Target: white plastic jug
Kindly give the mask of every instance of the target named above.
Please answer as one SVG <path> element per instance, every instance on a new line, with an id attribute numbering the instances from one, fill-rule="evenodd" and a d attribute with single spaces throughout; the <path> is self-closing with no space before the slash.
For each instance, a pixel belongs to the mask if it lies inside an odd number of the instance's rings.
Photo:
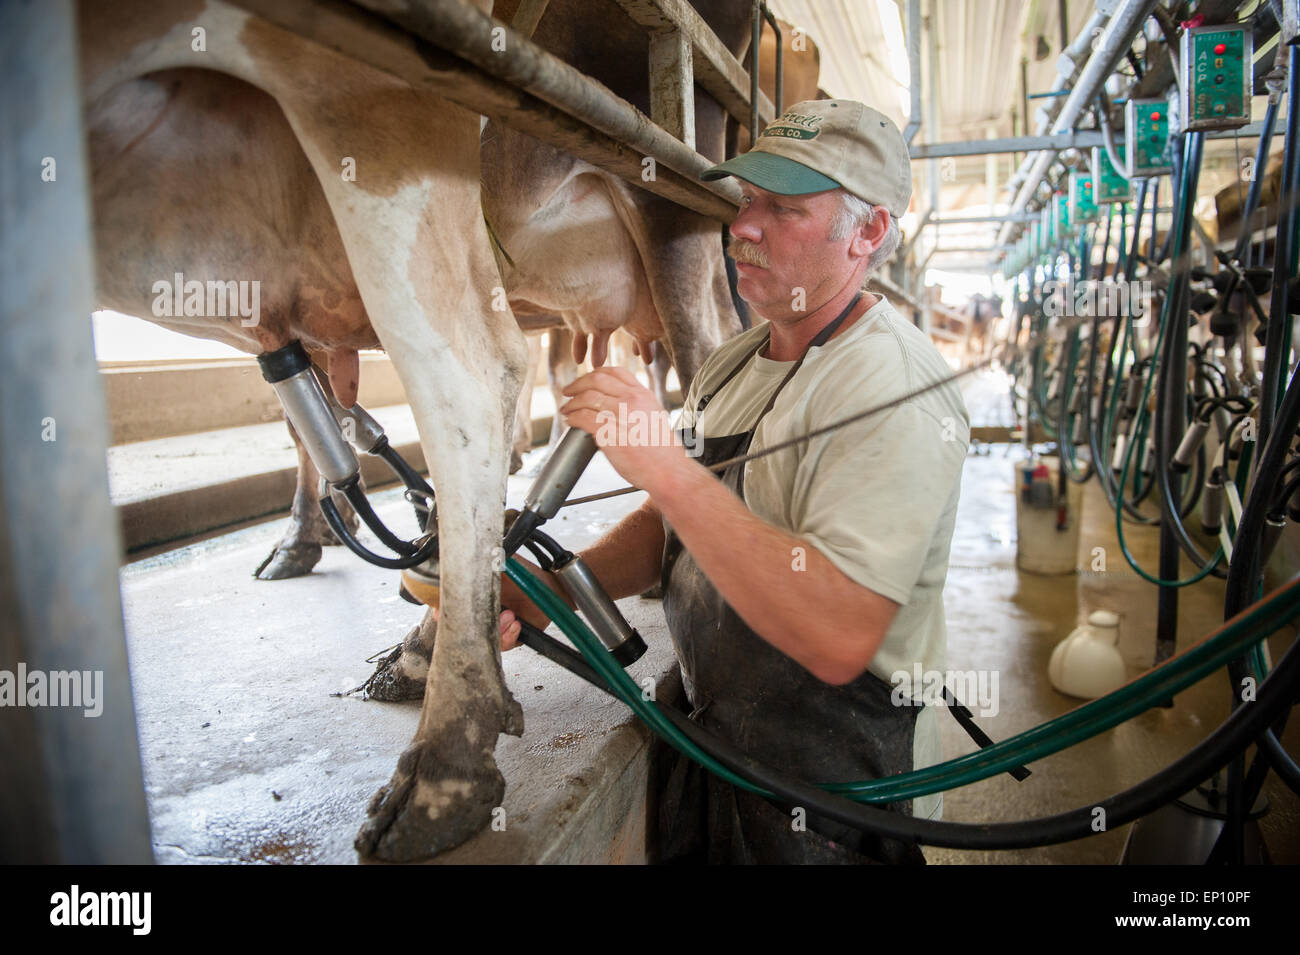
<path id="1" fill-rule="evenodd" d="M 1112 612 L 1098 609 L 1089 615 L 1087 624 L 1077 628 L 1056 646 L 1049 661 L 1049 679 L 1057 690 L 1067 695 L 1085 699 L 1093 699 L 1110 693 L 1125 683 L 1127 679 L 1125 664 L 1117 645 L 1119 636 L 1119 616 Z"/>

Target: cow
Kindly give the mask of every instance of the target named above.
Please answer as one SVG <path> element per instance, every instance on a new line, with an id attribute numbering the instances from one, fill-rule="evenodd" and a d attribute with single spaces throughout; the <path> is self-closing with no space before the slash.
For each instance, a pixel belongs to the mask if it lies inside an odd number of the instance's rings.
<path id="1" fill-rule="evenodd" d="M 553 353 L 551 369 L 562 383 L 588 355 L 595 367 L 606 361 L 609 337 L 620 327 L 635 339 L 642 356 L 657 339 L 665 346 L 684 393 L 704 358 L 725 339 L 741 330 L 724 264 L 718 223 L 644 190 L 556 148 L 489 120 L 482 133 L 483 208 L 501 250 L 502 278 L 511 309 L 523 329 L 553 328 L 557 314 L 573 338 L 570 365 Z M 599 48 L 586 42 L 593 10 L 587 0 L 551 0 L 532 37 L 540 46 L 598 80 L 644 112 L 650 112 L 646 33 L 610 3 Z M 379 666 L 363 687 L 369 695 L 392 702 L 420 695 L 436 628 L 427 616 Z M 750 8 L 743 0 L 710 0 L 696 4 L 703 18 L 736 57 L 747 48 Z M 728 117 L 716 100 L 695 90 L 696 148 L 704 156 L 721 162 L 728 134 Z M 509 23 L 520 0 L 499 0 L 493 15 Z"/>
<path id="2" fill-rule="evenodd" d="M 407 393 L 437 496 L 442 601 L 436 642 L 430 616 L 411 633 L 382 678 L 424 691 L 419 725 L 389 781 L 375 796 L 355 845 L 362 855 L 397 861 L 424 858 L 458 844 L 485 826 L 505 789 L 492 755 L 499 733 L 522 733 L 522 710 L 503 683 L 498 639 L 499 549 L 510 429 L 527 362 L 527 345 L 511 309 L 493 307 L 501 276 L 484 217 L 485 209 L 507 249 L 567 238 L 541 226 L 530 214 L 562 201 L 593 209 L 602 202 L 626 219 L 599 234 L 618 263 L 644 267 L 602 296 L 597 273 L 582 274 L 568 296 L 556 276 L 529 271 L 530 253 L 512 279 L 511 305 L 547 303 L 599 340 L 617 310 L 628 309 L 639 342 L 661 330 L 684 384 L 727 331 L 729 302 L 717 225 L 504 127 L 482 141 L 480 116 L 220 0 L 126 0 L 79 6 L 80 62 L 94 205 L 97 297 L 101 305 L 260 354 L 300 341 L 326 372 L 329 388 L 344 407 L 356 400 L 359 348 L 384 347 Z M 584 51 L 591 6 L 556 0 L 538 30 L 538 41 L 648 111 L 645 34 L 611 6 L 599 55 Z M 254 321 L 230 315 L 164 314 L 172 276 L 178 282 L 259 283 Z M 749 0 L 719 0 L 700 11 L 734 55 L 742 54 L 748 33 Z M 697 143 L 708 158 L 721 160 L 724 130 L 722 107 L 697 94 Z M 583 252 L 549 245 L 541 252 L 549 267 L 571 265 Z M 432 69 L 414 46 L 402 50 L 408 69 Z M 703 318 L 712 318 L 709 335 L 691 333 Z M 494 140 L 497 169 L 484 164 Z M 471 0 L 485 14 L 491 0 Z"/>
<path id="3" fill-rule="evenodd" d="M 558 408 L 561 389 L 579 375 L 578 367 L 587 356 L 595 368 L 605 363 L 610 336 L 618 328 L 634 340 L 633 353 L 648 366 L 652 387 L 663 405 L 668 408 L 667 377 L 674 345 L 659 336 L 670 336 L 687 355 L 687 367 L 677 367 L 679 381 L 687 385 L 693 375 L 691 363 L 737 329 L 730 312 L 748 315 L 743 303 L 733 296 L 731 309 L 720 301 L 715 312 L 702 312 L 692 323 L 671 322 L 667 331 L 641 308 L 622 308 L 620 303 L 606 305 L 609 286 L 645 289 L 646 275 L 656 267 L 625 223 L 636 211 L 617 199 L 628 187 L 584 163 L 577 166 L 589 180 L 605 175 L 609 192 L 584 193 L 589 219 L 614 238 L 605 255 L 591 258 L 586 251 L 603 246 L 589 233 L 556 241 L 541 223 L 553 222 L 553 212 L 574 195 L 567 185 L 548 198 L 548 203 L 529 209 L 529 223 L 517 232 L 495 218 L 501 208 L 520 211 L 519 195 L 540 191 L 491 172 L 512 167 L 502 164 L 526 137 L 500 132 L 496 124 L 488 123 L 483 135 L 484 186 L 495 229 L 511 261 L 503 275 L 513 312 L 530 336 L 528 373 L 516 412 L 509 473 L 517 473 L 532 443 L 531 384 L 540 359 L 538 333 L 549 330 L 548 383 Z M 287 531 L 254 573 L 263 579 L 278 579 L 308 574 L 321 557 L 321 546 L 336 543 L 316 504 L 317 475 L 299 443 L 298 481 Z M 786 103 L 827 97 L 818 87 L 820 54 L 814 39 L 779 18 L 783 50 L 783 97 Z M 769 98 L 775 97 L 776 37 L 770 25 L 764 20 L 760 50 L 760 87 Z M 564 57 L 566 52 L 553 47 L 552 23 L 576 21 L 577 12 L 554 0 L 555 10 L 543 16 L 538 43 Z M 727 154 L 746 151 L 751 143 L 747 126 L 729 123 L 727 137 L 735 142 Z M 499 0 L 493 14 L 508 23 L 517 11 L 519 0 Z M 366 688 L 386 699 L 392 692 L 382 675 Z M 547 446 L 553 449 L 563 432 L 561 420 L 554 418 Z M 556 153 L 533 158 L 553 167 Z M 403 692 L 415 696 L 419 688 L 410 684 Z M 631 368 L 631 362 L 622 358 L 617 363 Z M 594 61 L 606 60 L 602 51 Z"/>
<path id="4" fill-rule="evenodd" d="M 967 318 L 964 331 L 963 351 L 965 361 L 984 359 L 992 342 L 989 333 L 992 323 L 1002 317 L 1003 301 L 1000 296 L 988 297 L 976 292 L 962 309 Z"/>

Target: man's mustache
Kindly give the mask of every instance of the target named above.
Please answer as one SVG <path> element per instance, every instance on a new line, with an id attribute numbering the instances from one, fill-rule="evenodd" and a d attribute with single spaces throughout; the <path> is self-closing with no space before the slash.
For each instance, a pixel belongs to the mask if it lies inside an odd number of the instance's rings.
<path id="1" fill-rule="evenodd" d="M 733 240 L 728 251 L 733 260 L 739 263 L 748 264 L 763 268 L 769 268 L 770 264 L 766 255 L 753 244 L 747 240 Z"/>

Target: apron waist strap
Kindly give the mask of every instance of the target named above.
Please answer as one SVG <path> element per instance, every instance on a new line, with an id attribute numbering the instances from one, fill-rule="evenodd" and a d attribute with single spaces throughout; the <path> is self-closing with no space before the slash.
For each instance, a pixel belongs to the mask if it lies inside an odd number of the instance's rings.
<path id="1" fill-rule="evenodd" d="M 994 741 L 979 728 L 968 708 L 960 703 L 945 682 L 943 689 L 943 696 L 946 707 L 953 715 L 959 724 L 977 745 L 982 749 L 993 745 Z M 1019 766 L 1008 770 L 1009 774 L 1018 781 L 1022 781 L 1032 774 L 1025 766 Z"/>

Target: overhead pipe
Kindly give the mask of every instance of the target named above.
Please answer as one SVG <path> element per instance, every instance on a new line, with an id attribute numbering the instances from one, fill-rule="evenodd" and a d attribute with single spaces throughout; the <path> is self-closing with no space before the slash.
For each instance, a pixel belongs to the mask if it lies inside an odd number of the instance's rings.
<path id="1" fill-rule="evenodd" d="M 1086 61 L 1086 54 L 1090 51 L 1094 32 L 1106 23 L 1108 16 L 1096 10 L 1058 60 L 1058 75 L 1047 95 L 1052 101 L 1044 108 L 1035 128 L 1035 135 L 1044 135 L 1065 101 L 1055 94 L 1061 93 L 1075 80 Z M 1014 188 L 1023 182 L 1032 164 L 1032 153 L 1024 158 L 1009 182 L 1009 188 Z M 1022 69 L 1022 100 L 1025 113 L 1024 127 L 1027 133 L 1030 122 L 1028 110 L 1028 94 Z"/>
<path id="2" fill-rule="evenodd" d="M 1118 61 L 1129 47 L 1159 0 L 1127 0 L 1110 19 L 1098 40 L 1096 48 L 1082 70 L 1052 127 L 1053 134 L 1069 130 L 1095 99 Z M 1014 214 L 1024 210 L 1055 155 L 1050 152 L 1039 153 L 1033 160 L 1028 173 L 1017 194 L 1010 211 Z M 1013 226 L 1009 222 L 999 230 L 997 242 L 1000 246 L 1009 242 Z"/>

